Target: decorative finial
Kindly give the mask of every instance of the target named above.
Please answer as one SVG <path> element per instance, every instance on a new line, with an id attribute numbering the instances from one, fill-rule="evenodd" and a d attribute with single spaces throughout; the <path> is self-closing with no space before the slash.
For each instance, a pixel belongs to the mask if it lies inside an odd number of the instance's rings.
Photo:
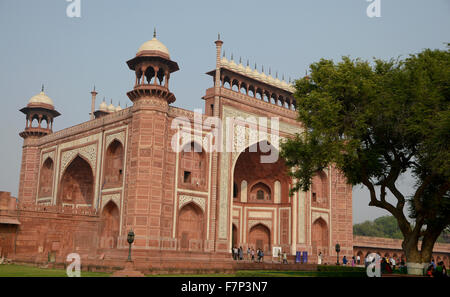
<path id="1" fill-rule="evenodd" d="M 240 56 L 239 64 L 242 64 L 242 58 Z"/>
<path id="2" fill-rule="evenodd" d="M 255 63 L 254 69 L 257 70 L 257 64 Z"/>
<path id="3" fill-rule="evenodd" d="M 282 79 L 284 82 L 285 78 L 284 73 L 282 76 Z"/>
<path id="4" fill-rule="evenodd" d="M 154 30 L 153 37 L 156 38 L 156 27 L 154 27 Z"/>
<path id="5" fill-rule="evenodd" d="M 269 66 L 269 75 L 271 75 L 271 68 Z"/>
<path id="6" fill-rule="evenodd" d="M 220 40 L 220 33 L 218 33 L 218 40 Z"/>
<path id="7" fill-rule="evenodd" d="M 94 84 L 93 90 L 95 93 L 96 89 L 95 85 Z"/>
<path id="8" fill-rule="evenodd" d="M 233 52 L 231 55 L 231 60 L 235 60 L 233 58 Z"/>
<path id="9" fill-rule="evenodd" d="M 289 77 L 289 85 L 291 82 L 291 77 Z"/>
<path id="10" fill-rule="evenodd" d="M 111 105 L 112 103 L 112 97 L 110 101 L 111 101 Z"/>
<path id="11" fill-rule="evenodd" d="M 278 71 L 276 71 L 276 78 L 278 78 Z"/>
<path id="12" fill-rule="evenodd" d="M 262 71 L 264 74 L 264 66 L 262 64 Z"/>
<path id="13" fill-rule="evenodd" d="M 226 58 L 225 51 L 224 49 L 223 54 L 223 58 Z"/>
<path id="14" fill-rule="evenodd" d="M 41 91 L 42 92 L 44 92 L 44 84 L 42 84 Z"/>
<path id="15" fill-rule="evenodd" d="M 247 65 L 245 66 L 249 67 L 249 59 L 247 59 Z"/>

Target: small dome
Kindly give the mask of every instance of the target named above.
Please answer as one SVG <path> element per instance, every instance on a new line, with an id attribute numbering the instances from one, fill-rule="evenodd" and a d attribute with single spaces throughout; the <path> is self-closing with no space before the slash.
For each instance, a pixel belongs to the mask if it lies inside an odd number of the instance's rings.
<path id="1" fill-rule="evenodd" d="M 116 109 L 114 105 L 111 103 L 108 107 L 108 112 L 115 112 L 115 108 Z"/>
<path id="2" fill-rule="evenodd" d="M 257 69 L 255 68 L 252 72 L 252 77 L 256 79 L 259 79 L 260 74 L 259 73 Z"/>
<path id="3" fill-rule="evenodd" d="M 155 37 L 154 38 L 144 43 L 140 46 L 138 50 L 138 54 L 143 51 L 158 51 L 163 53 L 167 55 L 170 60 L 170 55 L 168 50 L 166 46 Z"/>
<path id="4" fill-rule="evenodd" d="M 247 75 L 251 77 L 252 75 L 252 69 L 247 65 L 245 69 L 246 76 Z"/>
<path id="5" fill-rule="evenodd" d="M 239 63 L 237 69 L 239 70 L 237 71 L 244 72 L 245 72 L 245 68 L 242 63 Z"/>
<path id="6" fill-rule="evenodd" d="M 102 111 L 106 112 L 108 108 L 108 107 L 105 101 L 103 101 L 99 106 L 99 110 Z"/>
<path id="7" fill-rule="evenodd" d="M 228 65 L 230 69 L 235 70 L 237 71 L 238 67 L 236 63 L 235 63 L 233 59 L 231 59 Z"/>
<path id="8" fill-rule="evenodd" d="M 116 112 L 122 110 L 121 106 L 119 104 L 115 109 Z"/>
<path id="9" fill-rule="evenodd" d="M 51 106 L 54 107 L 54 103 L 53 102 L 44 92 L 45 91 L 41 91 L 40 93 L 32 97 L 31 98 L 28 103 L 29 104 L 34 104 L 32 105 L 39 104 L 46 104 Z"/>

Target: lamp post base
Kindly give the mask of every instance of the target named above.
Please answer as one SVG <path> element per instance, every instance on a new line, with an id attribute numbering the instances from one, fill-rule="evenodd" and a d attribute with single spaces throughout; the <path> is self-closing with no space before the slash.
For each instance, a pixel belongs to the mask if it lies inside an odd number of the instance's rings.
<path id="1" fill-rule="evenodd" d="M 127 261 L 123 270 L 121 270 L 117 271 L 112 274 L 113 277 L 143 277 L 144 275 L 142 272 L 135 270 L 134 263 L 133 261 Z"/>

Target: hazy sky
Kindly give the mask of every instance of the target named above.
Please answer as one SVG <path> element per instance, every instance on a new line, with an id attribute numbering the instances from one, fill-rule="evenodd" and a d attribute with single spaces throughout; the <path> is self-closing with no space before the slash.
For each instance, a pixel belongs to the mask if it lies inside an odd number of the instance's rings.
<path id="1" fill-rule="evenodd" d="M 381 17 L 368 18 L 366 8 L 370 3 L 365 0 L 316 0 L 266 1 L 262 0 L 218 1 L 213 0 L 197 1 L 145 1 L 81 0 L 81 18 L 68 18 L 66 8 L 70 3 L 64 0 L 29 1 L 17 0 L 0 0 L 0 82 L 2 115 L 0 119 L 1 146 L 0 163 L 0 188 L 17 196 L 20 167 L 22 138 L 17 135 L 25 127 L 25 116 L 18 110 L 26 105 L 30 97 L 38 93 L 44 83 L 46 93 L 53 99 L 56 109 L 63 115 L 55 119 L 54 130 L 59 130 L 88 120 L 90 109 L 90 90 L 96 85 L 99 100 L 106 96 L 109 105 L 111 98 L 114 104 L 132 105 L 125 93 L 133 88 L 134 75 L 124 63 L 134 56 L 142 43 L 152 38 L 153 28 L 157 27 L 158 38 L 168 47 L 172 59 L 178 62 L 180 70 L 171 76 L 171 90 L 176 96 L 175 106 L 188 109 L 203 108 L 204 102 L 201 98 L 207 88 L 212 86 L 212 78 L 204 74 L 215 66 L 215 42 L 220 31 L 227 57 L 233 52 L 235 59 L 250 60 L 251 65 L 257 64 L 287 77 L 297 78 L 304 75 L 309 64 L 323 58 L 339 60 L 344 54 L 365 59 L 403 57 L 426 48 L 445 48 L 444 42 L 450 42 L 450 0 L 419 1 L 407 0 L 381 0 Z M 388 213 L 369 206 L 367 191 L 355 186 L 353 193 L 353 218 L 356 223 Z M 405 177 L 398 185 L 404 191 L 409 192 L 413 184 L 411 178 Z"/>

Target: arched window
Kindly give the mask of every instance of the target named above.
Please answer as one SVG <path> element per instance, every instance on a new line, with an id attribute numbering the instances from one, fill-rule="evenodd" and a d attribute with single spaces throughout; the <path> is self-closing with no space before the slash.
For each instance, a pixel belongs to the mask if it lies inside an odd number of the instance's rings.
<path id="1" fill-rule="evenodd" d="M 271 201 L 271 188 L 262 182 L 259 182 L 252 186 L 250 193 L 250 200 L 254 202 L 260 202 Z"/>
<path id="2" fill-rule="evenodd" d="M 118 140 L 114 140 L 108 147 L 106 151 L 105 159 L 104 164 L 103 189 L 121 187 L 123 180 L 123 158 L 124 152 L 122 144 Z"/>
<path id="3" fill-rule="evenodd" d="M 149 66 L 146 70 L 145 73 L 145 79 L 146 77 L 147 84 L 153 84 L 154 82 L 155 75 L 155 71 L 153 67 Z M 141 83 L 145 83 L 144 81 Z"/>
<path id="4" fill-rule="evenodd" d="M 165 76 L 164 71 L 162 68 L 160 68 L 157 73 L 158 83 L 159 85 L 163 85 L 164 77 Z"/>
<path id="5" fill-rule="evenodd" d="M 53 161 L 51 158 L 47 158 L 41 167 L 39 185 L 39 198 L 46 197 L 50 197 L 52 196 L 53 174 Z"/>

